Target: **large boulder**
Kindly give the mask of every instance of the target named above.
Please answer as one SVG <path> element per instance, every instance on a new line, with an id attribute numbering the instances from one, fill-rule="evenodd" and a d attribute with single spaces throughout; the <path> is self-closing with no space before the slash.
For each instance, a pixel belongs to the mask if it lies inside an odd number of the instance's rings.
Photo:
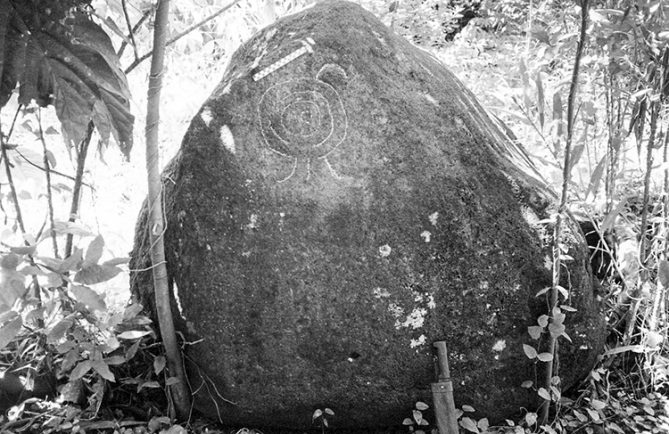
<path id="1" fill-rule="evenodd" d="M 526 330 L 546 309 L 546 299 L 535 294 L 551 283 L 550 231 L 541 221 L 549 214 L 553 197 L 522 150 L 509 141 L 468 90 L 439 61 L 395 35 L 367 11 L 351 3 L 326 1 L 264 29 L 235 53 L 220 85 L 193 119 L 180 150 L 164 173 L 167 260 L 178 327 L 196 344 L 187 346 L 188 369 L 198 408 L 229 423 L 246 426 L 309 427 L 314 409 L 328 407 L 337 413 L 329 422 L 336 427 L 367 427 L 400 424 L 418 400 L 430 400 L 430 383 L 435 381 L 432 342 L 447 341 L 457 404 L 472 404 L 480 413 L 496 421 L 537 403 L 536 391 L 519 387 L 523 381 L 541 378 L 541 367 L 523 354 L 522 343 L 533 343 Z M 578 310 L 567 315 L 567 332 L 573 341 L 560 344 L 560 376 L 565 389 L 588 373 L 603 342 L 604 326 L 592 290 L 592 277 L 582 233 L 569 222 L 564 243 L 571 259 L 562 284 L 570 289 L 569 303 Z M 148 230 L 145 211 L 139 222 L 132 269 L 148 268 Z M 132 287 L 150 311 L 153 307 L 150 271 L 133 274 Z"/>

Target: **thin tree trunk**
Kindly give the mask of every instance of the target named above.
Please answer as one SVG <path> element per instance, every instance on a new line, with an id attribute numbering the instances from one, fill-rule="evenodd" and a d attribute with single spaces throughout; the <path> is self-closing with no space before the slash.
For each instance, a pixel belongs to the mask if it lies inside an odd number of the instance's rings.
<path id="1" fill-rule="evenodd" d="M 171 308 L 164 248 L 164 218 L 162 212 L 162 186 L 159 170 L 159 153 L 158 146 L 160 113 L 159 113 L 165 48 L 169 14 L 169 0 L 159 0 L 155 20 L 153 50 L 147 100 L 146 141 L 146 161 L 149 195 L 148 199 L 152 270 L 156 307 L 161 335 L 165 351 L 169 375 L 178 379 L 174 384 L 167 386 L 172 398 L 177 418 L 187 419 L 190 409 L 190 397 L 174 326 Z"/>
<path id="2" fill-rule="evenodd" d="M 568 188 L 570 176 L 571 156 L 571 148 L 573 139 L 575 98 L 577 94 L 580 63 L 586 38 L 586 32 L 589 4 L 589 0 L 581 0 L 581 19 L 580 34 L 575 57 L 567 106 L 567 129 L 564 160 L 561 197 L 554 227 L 553 252 L 553 279 L 550 298 L 549 313 L 553 324 L 554 309 L 558 306 L 560 277 L 562 264 L 561 257 L 561 243 L 563 216 L 566 212 L 566 208 L 568 201 Z M 545 387 L 550 395 L 553 376 L 557 371 L 556 367 L 558 354 L 558 338 L 549 333 L 548 351 L 553 356 L 546 366 L 545 379 Z M 546 400 L 543 405 L 541 418 L 543 425 L 547 425 L 550 412 L 550 400 Z"/>
<path id="3" fill-rule="evenodd" d="M 94 129 L 94 124 L 91 120 L 88 125 L 86 136 L 85 136 L 77 149 L 77 163 L 75 179 L 73 190 L 71 206 L 68 221 L 73 222 L 76 220 L 79 210 L 81 191 L 81 187 L 83 183 L 83 176 L 87 154 Z M 68 257 L 72 254 L 73 242 L 73 234 L 69 233 L 66 238 L 66 243 L 64 255 L 64 259 Z"/>

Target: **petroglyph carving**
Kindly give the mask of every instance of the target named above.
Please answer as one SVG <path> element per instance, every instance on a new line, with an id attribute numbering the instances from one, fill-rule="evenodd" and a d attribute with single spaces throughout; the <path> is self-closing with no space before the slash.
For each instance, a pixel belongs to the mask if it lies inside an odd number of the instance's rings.
<path id="1" fill-rule="evenodd" d="M 292 170 L 278 179 L 279 183 L 287 181 L 299 171 L 306 170 L 306 177 L 309 178 L 313 164 L 323 161 L 335 178 L 340 178 L 326 159 L 342 142 L 347 135 L 347 115 L 341 99 L 336 89 L 329 84 L 315 79 L 295 79 L 276 84 L 267 89 L 261 98 L 258 107 L 259 118 L 262 136 L 270 151 L 284 158 L 292 160 Z"/>

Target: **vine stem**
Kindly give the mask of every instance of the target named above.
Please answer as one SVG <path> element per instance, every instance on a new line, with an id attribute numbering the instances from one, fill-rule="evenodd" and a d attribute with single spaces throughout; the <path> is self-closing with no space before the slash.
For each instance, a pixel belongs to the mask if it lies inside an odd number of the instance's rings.
<path id="1" fill-rule="evenodd" d="M 77 163 L 75 179 L 73 190 L 72 199 L 68 221 L 73 223 L 76 219 L 78 214 L 80 202 L 81 189 L 83 182 L 83 176 L 87 154 L 94 129 L 94 124 L 92 120 L 89 122 L 86 134 L 77 148 Z M 64 255 L 65 258 L 69 257 L 72 253 L 73 241 L 73 234 L 69 233 L 66 238 L 66 243 Z"/>
<path id="2" fill-rule="evenodd" d="M 129 28 L 129 34 L 128 38 L 136 32 L 137 32 L 140 27 L 149 17 L 154 11 L 154 7 L 148 9 L 144 12 L 142 16 L 135 24 L 132 28 Z M 124 40 L 121 45 L 117 53 L 117 57 L 120 59 L 128 43 Z M 135 49 L 135 58 L 137 58 L 138 54 Z M 125 10 L 124 13 L 128 13 Z"/>
<path id="3" fill-rule="evenodd" d="M 135 59 L 138 59 L 138 54 L 136 42 L 134 36 L 134 32 L 130 20 L 128 13 L 127 8 L 126 0 L 121 0 L 121 4 L 124 17 L 129 32 L 128 36 L 131 42 L 134 54 Z"/>
<path id="4" fill-rule="evenodd" d="M 576 50 L 567 106 L 567 131 L 565 147 L 561 196 L 555 223 L 553 238 L 553 263 L 552 276 L 553 280 L 550 295 L 549 313 L 551 325 L 555 321 L 554 310 L 558 306 L 561 268 L 561 242 L 563 218 L 567 211 L 568 193 L 571 167 L 571 150 L 573 138 L 575 101 L 578 85 L 580 63 L 586 41 L 586 31 L 588 16 L 589 0 L 581 0 L 581 18 L 579 38 Z M 548 351 L 553 357 L 547 363 L 545 375 L 545 388 L 550 394 L 554 374 L 557 370 L 556 365 L 558 345 L 558 337 L 549 332 Z M 548 424 L 551 399 L 545 399 L 542 408 L 542 420 L 544 425 Z"/>
<path id="5" fill-rule="evenodd" d="M 159 146 L 160 99 L 164 66 L 164 57 L 169 19 L 169 0 L 159 0 L 155 18 L 153 49 L 147 99 L 147 111 L 145 132 L 146 138 L 146 161 L 148 188 L 149 227 L 151 244 L 150 251 L 156 310 L 161 335 L 165 352 L 169 374 L 178 380 L 168 387 L 176 415 L 180 419 L 186 419 L 190 412 L 190 393 L 176 336 L 171 307 L 163 237 L 165 224 L 162 209 L 162 184 L 159 171 Z"/>
<path id="6" fill-rule="evenodd" d="M 38 108 L 36 116 L 37 117 L 39 132 L 39 137 L 43 150 L 43 161 L 46 180 L 46 188 L 48 209 L 50 228 L 50 234 L 52 241 L 52 245 L 55 258 L 59 258 L 57 239 L 55 228 L 51 178 L 51 166 L 48 157 L 48 152 L 44 136 L 41 119 L 41 109 Z"/>

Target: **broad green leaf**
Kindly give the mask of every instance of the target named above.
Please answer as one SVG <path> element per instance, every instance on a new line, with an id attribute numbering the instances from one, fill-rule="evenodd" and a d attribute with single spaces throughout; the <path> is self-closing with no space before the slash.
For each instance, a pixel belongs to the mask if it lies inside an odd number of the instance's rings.
<path id="1" fill-rule="evenodd" d="M 423 411 L 427 410 L 429 407 L 426 403 L 419 401 L 415 404 L 416 409 Z"/>
<path id="2" fill-rule="evenodd" d="M 551 353 L 545 352 L 544 353 L 540 353 L 536 356 L 540 361 L 544 362 L 548 362 L 553 360 L 553 356 Z"/>
<path id="3" fill-rule="evenodd" d="M 523 383 L 521 385 L 522 388 L 531 388 L 533 384 L 533 381 L 529 380 L 525 380 L 527 381 L 523 381 Z"/>
<path id="4" fill-rule="evenodd" d="M 567 300 L 569 299 L 569 294 L 568 290 L 563 287 L 559 285 L 556 285 L 555 287 L 566 301 Z"/>
<path id="5" fill-rule="evenodd" d="M 84 259 L 84 267 L 91 265 L 96 264 L 102 255 L 105 243 L 103 238 L 100 234 L 92 240 L 87 249 Z"/>
<path id="6" fill-rule="evenodd" d="M 548 328 L 551 335 L 554 339 L 556 339 L 562 335 L 565 331 L 565 327 L 564 324 L 555 323 L 551 323 Z"/>
<path id="7" fill-rule="evenodd" d="M 418 410 L 412 410 L 412 414 L 414 419 L 418 425 L 421 425 L 421 423 L 423 420 L 422 412 Z"/>
<path id="8" fill-rule="evenodd" d="M 466 430 L 467 431 L 479 434 L 480 432 L 475 421 L 472 419 L 468 417 L 463 417 L 459 422 L 460 426 Z"/>
<path id="9" fill-rule="evenodd" d="M 312 416 L 312 420 L 315 420 L 322 416 L 323 413 L 321 409 L 317 409 L 313 412 Z"/>
<path id="10" fill-rule="evenodd" d="M 57 342 L 63 338 L 68 330 L 73 325 L 74 321 L 72 317 L 69 316 L 64 318 L 54 325 L 47 333 L 47 342 L 53 344 Z"/>
<path id="11" fill-rule="evenodd" d="M 409 426 L 414 424 L 413 420 L 409 418 L 405 418 L 402 423 L 404 425 Z"/>
<path id="12" fill-rule="evenodd" d="M 123 313 L 123 320 L 127 321 L 132 319 L 136 317 L 138 314 L 142 312 L 143 308 L 144 307 L 140 304 L 136 303 L 132 303 L 126 307 Z"/>
<path id="13" fill-rule="evenodd" d="M 537 414 L 533 412 L 528 412 L 525 416 L 525 420 L 528 426 L 530 426 L 530 427 L 536 424 L 537 418 Z"/>
<path id="14" fill-rule="evenodd" d="M 77 272 L 74 278 L 74 281 L 85 284 L 92 285 L 110 280 L 122 271 L 120 268 L 113 266 L 93 264 L 83 268 Z"/>
<path id="15" fill-rule="evenodd" d="M 529 326 L 528 329 L 528 333 L 532 338 L 533 339 L 538 340 L 541 336 L 542 333 L 544 329 L 542 327 L 538 326 Z"/>
<path id="16" fill-rule="evenodd" d="M 88 360 L 85 360 L 80 362 L 75 366 L 70 375 L 70 382 L 81 378 L 85 375 L 92 369 L 93 365 L 92 361 Z"/>
<path id="17" fill-rule="evenodd" d="M 325 408 L 324 410 L 324 414 L 325 413 L 331 416 L 334 416 L 335 414 L 333 410 L 329 408 Z"/>
<path id="18" fill-rule="evenodd" d="M 548 324 L 549 317 L 547 315 L 543 314 L 537 319 L 537 323 L 540 327 L 545 328 Z"/>
<path id="19" fill-rule="evenodd" d="M 560 400 L 561 396 L 561 392 L 558 387 L 552 385 L 550 388 L 550 390 L 552 394 L 553 400 L 557 402 Z"/>
<path id="20" fill-rule="evenodd" d="M 179 379 L 176 377 L 168 377 L 165 382 L 166 386 L 171 386 L 176 384 L 179 383 Z M 327 408 L 326 411 L 328 410 Z"/>
<path id="21" fill-rule="evenodd" d="M 600 416 L 599 415 L 596 411 L 589 408 L 584 409 L 586 410 L 590 417 L 593 421 L 597 422 L 600 420 Z"/>
<path id="22" fill-rule="evenodd" d="M 537 352 L 535 348 L 529 345 L 523 344 L 523 350 L 526 355 L 529 359 L 535 359 L 537 356 Z"/>
<path id="23" fill-rule="evenodd" d="M 550 401 L 551 401 L 551 397 L 549 392 L 544 388 L 542 387 L 543 388 L 539 388 L 537 392 L 539 396 L 545 400 Z"/>
<path id="24" fill-rule="evenodd" d="M 584 423 L 588 421 L 588 420 L 587 416 L 576 410 L 574 410 L 573 413 L 580 422 Z"/>
<path id="25" fill-rule="evenodd" d="M 23 324 L 22 319 L 16 312 L 10 312 L 13 314 L 0 325 L 0 350 L 7 346 L 19 333 Z"/>
<path id="26" fill-rule="evenodd" d="M 63 260 L 60 265 L 57 271 L 61 273 L 65 273 L 69 271 L 75 271 L 79 269 L 83 260 L 82 253 L 81 249 L 75 248 L 72 254 L 68 257 Z"/>
<path id="27" fill-rule="evenodd" d="M 547 293 L 551 288 L 550 287 L 546 287 L 537 292 L 535 296 L 538 297 Z"/>
<path id="28" fill-rule="evenodd" d="M 159 374 L 162 372 L 166 365 L 166 360 L 164 356 L 158 356 L 154 359 L 153 366 L 155 374 Z"/>
<path id="29" fill-rule="evenodd" d="M 119 355 L 115 355 L 104 359 L 105 363 L 110 366 L 115 366 L 120 365 L 126 362 L 126 361 L 125 357 Z"/>
<path id="30" fill-rule="evenodd" d="M 148 331 L 143 331 L 134 330 L 130 331 L 126 331 L 121 333 L 116 337 L 120 339 L 132 340 L 139 339 L 150 334 L 152 332 Z"/>
<path id="31" fill-rule="evenodd" d="M 141 342 L 142 341 L 138 340 L 137 341 L 133 343 L 127 351 L 125 355 L 126 360 L 131 360 L 136 354 L 139 349 L 139 347 Z"/>
<path id="32" fill-rule="evenodd" d="M 605 408 L 606 406 L 607 405 L 603 402 L 596 399 L 592 399 L 590 403 L 594 410 L 601 410 Z"/>
<path id="33" fill-rule="evenodd" d="M 487 418 L 481 418 L 477 423 L 478 428 L 483 432 L 487 432 L 489 427 L 489 422 Z"/>
<path id="34" fill-rule="evenodd" d="M 115 378 L 113 374 L 110 370 L 108 365 L 102 360 L 96 360 L 92 365 L 93 369 L 104 379 L 111 382 L 115 382 Z"/>
<path id="35" fill-rule="evenodd" d="M 70 370 L 74 368 L 77 363 L 81 358 L 81 354 L 80 353 L 79 348 L 75 347 L 66 353 L 62 361 L 60 369 L 60 374 L 67 374 Z"/>
<path id="36" fill-rule="evenodd" d="M 566 318 L 566 315 L 562 312 L 558 306 L 556 306 L 553 310 L 553 321 L 551 322 L 558 324 L 562 324 Z"/>
<path id="37" fill-rule="evenodd" d="M 462 405 L 462 407 L 461 407 L 464 412 L 475 412 L 475 408 L 469 405 Z"/>
<path id="38" fill-rule="evenodd" d="M 92 310 L 98 310 L 102 311 L 106 309 L 106 304 L 103 298 L 95 291 L 85 286 L 72 285 L 70 289 L 76 300 L 82 303 Z"/>

